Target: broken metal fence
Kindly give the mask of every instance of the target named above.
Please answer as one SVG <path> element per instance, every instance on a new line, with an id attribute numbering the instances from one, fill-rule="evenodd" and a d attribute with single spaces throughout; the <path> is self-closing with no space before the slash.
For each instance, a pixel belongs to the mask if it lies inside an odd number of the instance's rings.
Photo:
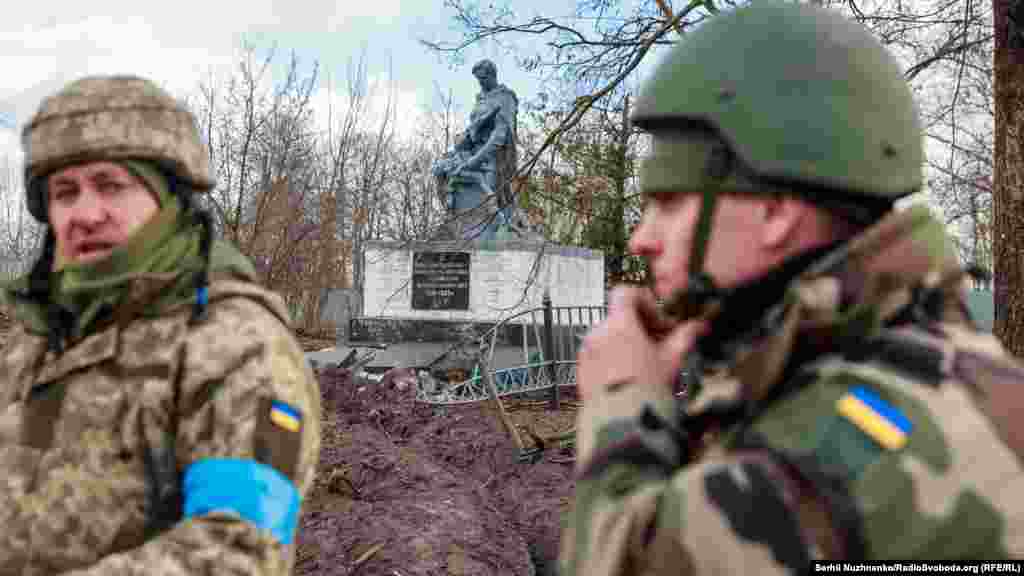
<path id="1" fill-rule="evenodd" d="M 482 401 L 495 397 L 503 397 L 549 390 L 552 407 L 559 406 L 559 388 L 575 386 L 575 357 L 582 339 L 589 329 L 603 320 L 607 312 L 606 306 L 553 306 L 549 297 L 545 296 L 542 306 L 521 312 L 502 320 L 481 337 L 483 352 L 481 359 L 470 378 L 460 382 L 436 383 L 432 389 L 421 384 L 417 391 L 417 401 L 434 404 L 465 404 Z M 494 369 L 495 353 L 498 346 L 498 337 L 508 326 L 514 324 L 520 327 L 521 364 Z M 489 389 L 493 385 L 494 393 Z"/>

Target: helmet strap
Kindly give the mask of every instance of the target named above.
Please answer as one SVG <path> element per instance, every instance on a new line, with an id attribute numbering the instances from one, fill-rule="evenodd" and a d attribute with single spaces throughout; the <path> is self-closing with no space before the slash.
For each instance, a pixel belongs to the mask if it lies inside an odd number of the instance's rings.
<path id="1" fill-rule="evenodd" d="M 717 191 L 714 187 L 708 186 L 703 189 L 700 210 L 696 227 L 691 240 L 691 253 L 689 263 L 689 273 L 691 277 L 698 276 L 704 274 L 704 267 L 707 248 L 710 241 L 711 228 L 718 195 Z"/>
<path id="2" fill-rule="evenodd" d="M 696 228 L 691 239 L 691 252 L 689 262 L 689 272 L 685 290 L 691 311 L 689 315 L 697 316 L 708 302 L 718 296 L 720 292 L 711 276 L 705 269 L 705 260 L 712 228 L 712 222 L 718 198 L 718 190 L 712 186 L 706 186 L 702 192 L 701 205 Z"/>
<path id="3" fill-rule="evenodd" d="M 211 215 L 194 203 L 192 191 L 185 186 L 175 174 L 167 173 L 170 193 L 177 197 L 181 204 L 184 212 L 188 214 L 201 228 L 200 243 L 200 254 L 204 262 L 196 277 L 195 282 L 196 297 L 190 317 L 190 324 L 194 325 L 203 322 L 208 314 L 209 291 L 212 245 L 214 240 L 214 227 Z"/>

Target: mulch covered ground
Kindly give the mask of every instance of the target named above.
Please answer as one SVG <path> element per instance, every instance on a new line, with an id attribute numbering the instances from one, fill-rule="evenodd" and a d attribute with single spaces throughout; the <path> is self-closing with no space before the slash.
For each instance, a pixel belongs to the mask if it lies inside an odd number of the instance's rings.
<path id="1" fill-rule="evenodd" d="M 554 575 L 561 519 L 566 511 L 571 491 L 572 454 L 557 448 L 546 449 L 534 462 L 520 462 L 514 445 L 487 404 L 439 408 L 413 402 L 414 384 L 410 371 L 393 370 L 379 383 L 354 383 L 348 370 L 329 368 L 318 373 L 324 398 L 323 446 L 317 484 L 306 503 L 298 540 L 297 575 Z M 572 427 L 573 410 L 547 411 L 536 402 L 509 403 L 513 420 L 545 437 Z"/>

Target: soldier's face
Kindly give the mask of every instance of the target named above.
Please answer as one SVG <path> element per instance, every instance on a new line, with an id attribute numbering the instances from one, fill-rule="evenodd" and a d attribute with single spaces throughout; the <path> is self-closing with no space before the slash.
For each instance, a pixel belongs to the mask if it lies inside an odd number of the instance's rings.
<path id="1" fill-rule="evenodd" d="M 666 298 L 687 286 L 694 231 L 697 225 L 702 199 L 701 195 L 692 193 L 663 193 L 648 196 L 641 222 L 633 232 L 629 245 L 631 251 L 648 259 L 656 296 Z M 734 286 L 763 274 L 773 262 L 767 259 L 761 243 L 766 231 L 763 204 L 760 198 L 749 196 L 724 194 L 719 196 L 712 222 L 712 232 L 705 254 L 704 270 L 722 287 Z"/>
<path id="2" fill-rule="evenodd" d="M 154 196 L 141 180 L 120 165 L 108 162 L 92 162 L 68 167 L 49 176 L 47 183 L 49 220 L 56 239 L 56 249 L 61 262 L 78 264 L 92 262 L 108 256 L 113 249 L 123 243 L 158 211 L 159 207 Z"/>

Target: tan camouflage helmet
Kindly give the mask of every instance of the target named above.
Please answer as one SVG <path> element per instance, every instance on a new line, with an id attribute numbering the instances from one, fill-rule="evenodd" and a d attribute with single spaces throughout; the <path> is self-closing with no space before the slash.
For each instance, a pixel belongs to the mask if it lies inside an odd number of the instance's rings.
<path id="1" fill-rule="evenodd" d="M 29 212 L 39 221 L 47 222 L 45 178 L 56 170 L 82 162 L 134 159 L 154 161 L 176 177 L 189 189 L 200 193 L 212 189 L 215 183 L 210 167 L 208 152 L 200 137 L 194 117 L 184 106 L 150 80 L 132 76 L 93 76 L 76 80 L 43 101 L 34 117 L 23 130 L 22 141 L 26 157 L 25 179 Z"/>

